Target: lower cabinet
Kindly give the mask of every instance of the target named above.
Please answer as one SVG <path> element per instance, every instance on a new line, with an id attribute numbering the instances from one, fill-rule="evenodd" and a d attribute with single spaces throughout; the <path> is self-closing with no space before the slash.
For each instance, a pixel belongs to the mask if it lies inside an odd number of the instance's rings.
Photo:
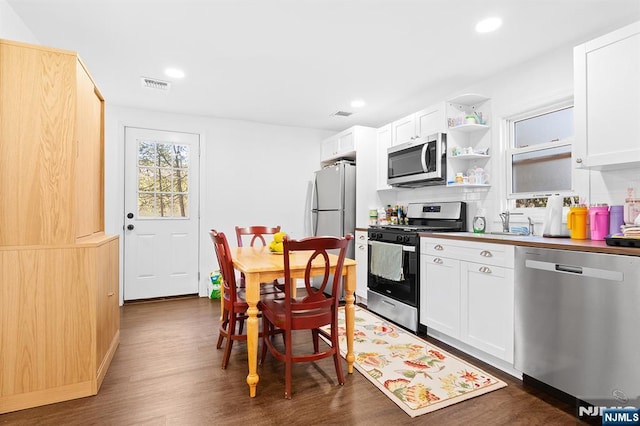
<path id="1" fill-rule="evenodd" d="M 357 263 L 356 270 L 356 302 L 366 302 L 367 296 L 367 286 L 368 264 L 368 236 L 367 231 L 363 231 L 355 230 L 355 259 Z"/>
<path id="2" fill-rule="evenodd" d="M 510 363 L 513 363 L 514 329 L 514 253 L 513 246 L 432 238 L 421 238 L 421 281 L 420 304 L 420 323 L 430 328 Z"/>
<path id="3" fill-rule="evenodd" d="M 118 253 L 119 249 L 118 236 L 93 236 L 79 244 L 55 246 L 0 246 L 0 263 L 2 267 L 2 285 L 0 289 L 0 360 L 0 414 L 92 395 L 98 392 L 119 343 Z"/>

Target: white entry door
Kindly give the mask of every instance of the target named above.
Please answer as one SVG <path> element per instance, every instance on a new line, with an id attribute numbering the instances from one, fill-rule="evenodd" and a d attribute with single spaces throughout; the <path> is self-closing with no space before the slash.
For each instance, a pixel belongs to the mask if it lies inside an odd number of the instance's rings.
<path id="1" fill-rule="evenodd" d="M 198 200 L 199 152 L 199 135 L 137 128 L 125 127 L 125 152 L 124 287 L 124 300 L 133 300 L 198 293 L 198 250 L 199 209 Z"/>

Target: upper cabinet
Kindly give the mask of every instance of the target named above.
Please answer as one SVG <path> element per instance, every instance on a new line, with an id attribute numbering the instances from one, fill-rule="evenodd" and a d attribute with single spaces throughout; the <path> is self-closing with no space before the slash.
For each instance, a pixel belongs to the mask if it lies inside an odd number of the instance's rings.
<path id="1" fill-rule="evenodd" d="M 377 129 L 376 133 L 377 171 L 377 190 L 380 190 L 393 189 L 387 182 L 388 169 L 387 158 L 387 149 L 392 146 L 392 124 L 388 124 Z"/>
<path id="2" fill-rule="evenodd" d="M 446 127 L 444 107 L 444 103 L 439 103 L 395 121 L 391 124 L 392 142 L 393 146 L 419 139 L 439 132 L 446 132 Z"/>
<path id="3" fill-rule="evenodd" d="M 447 101 L 447 178 L 448 186 L 472 186 L 481 187 L 490 185 L 490 176 L 485 169 L 490 155 L 491 137 L 489 129 L 490 98 L 476 94 L 463 94 Z M 462 182 L 456 181 L 456 175 L 462 174 Z"/>
<path id="4" fill-rule="evenodd" d="M 331 137 L 321 142 L 321 162 L 330 162 L 337 159 L 344 158 L 355 159 L 356 151 L 356 130 L 359 126 L 354 126 Z"/>
<path id="5" fill-rule="evenodd" d="M 73 244 L 78 239 L 104 231 L 103 202 L 103 99 L 75 53 L 0 40 L 0 109 L 2 116 L 0 123 L 0 180 L 6 185 L 0 197 L 0 245 Z"/>
<path id="6" fill-rule="evenodd" d="M 640 166 L 640 127 L 638 120 L 640 113 L 640 21 L 578 46 L 574 50 L 574 117 L 576 142 L 574 156 L 576 167 L 600 170 L 636 167 Z"/>

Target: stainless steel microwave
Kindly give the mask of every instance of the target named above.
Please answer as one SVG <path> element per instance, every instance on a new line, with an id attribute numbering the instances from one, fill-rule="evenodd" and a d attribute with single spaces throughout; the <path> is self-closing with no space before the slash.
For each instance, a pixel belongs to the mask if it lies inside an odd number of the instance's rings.
<path id="1" fill-rule="evenodd" d="M 424 138 L 417 139 L 388 149 L 388 176 L 387 181 L 389 185 L 399 187 L 416 187 L 432 185 L 446 185 L 446 133 L 437 133 Z"/>

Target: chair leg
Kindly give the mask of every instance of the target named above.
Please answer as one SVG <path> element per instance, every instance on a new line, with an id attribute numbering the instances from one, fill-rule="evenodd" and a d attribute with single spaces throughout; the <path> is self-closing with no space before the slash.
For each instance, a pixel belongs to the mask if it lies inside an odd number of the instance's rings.
<path id="1" fill-rule="evenodd" d="M 236 318 L 235 314 L 230 314 L 228 323 L 227 328 L 227 341 L 225 347 L 222 363 L 222 369 L 226 369 L 229 360 L 232 347 L 233 343 L 233 337 L 235 334 L 236 322 Z"/>
<path id="2" fill-rule="evenodd" d="M 291 330 L 287 329 L 284 333 L 286 334 L 286 342 L 288 343 L 285 347 L 285 399 L 291 399 L 292 395 L 291 389 L 292 373 L 292 336 Z"/>
<path id="3" fill-rule="evenodd" d="M 267 319 L 263 316 L 262 320 L 263 324 L 263 329 L 262 334 L 263 332 L 262 347 L 260 361 L 260 365 L 263 365 L 266 356 L 267 348 L 267 341 L 270 337 L 271 332 L 271 328 L 270 324 Z"/>
<path id="4" fill-rule="evenodd" d="M 225 310 L 223 310 L 223 312 L 221 316 L 221 322 L 222 320 L 221 327 L 220 325 L 221 330 L 228 326 L 229 311 Z M 216 348 L 219 349 L 222 347 L 222 343 L 225 336 L 222 331 L 220 331 Z"/>
<path id="5" fill-rule="evenodd" d="M 333 355 L 336 372 L 338 379 L 339 385 L 344 385 L 345 381 L 343 372 L 338 340 L 339 340 L 337 326 L 337 321 L 334 321 L 331 328 L 331 343 L 334 350 L 334 355 Z"/>

